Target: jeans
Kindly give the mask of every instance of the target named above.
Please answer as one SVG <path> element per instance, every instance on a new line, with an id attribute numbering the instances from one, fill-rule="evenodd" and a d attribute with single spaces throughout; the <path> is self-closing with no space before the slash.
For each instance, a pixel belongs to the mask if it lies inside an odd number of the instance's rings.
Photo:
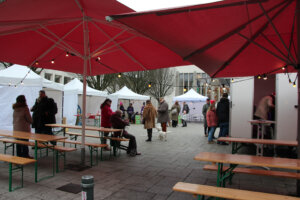
<path id="1" fill-rule="evenodd" d="M 228 136 L 229 130 L 229 122 L 223 122 L 225 123 L 221 123 L 219 124 L 220 128 L 219 136 L 217 137 L 224 137 Z"/>
<path id="2" fill-rule="evenodd" d="M 210 127 L 208 135 L 208 140 L 210 143 L 213 139 L 213 137 L 216 127 Z"/>

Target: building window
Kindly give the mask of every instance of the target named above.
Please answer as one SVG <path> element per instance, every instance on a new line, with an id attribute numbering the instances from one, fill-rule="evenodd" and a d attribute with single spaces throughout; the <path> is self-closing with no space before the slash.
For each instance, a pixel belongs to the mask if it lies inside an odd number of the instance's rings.
<path id="1" fill-rule="evenodd" d="M 51 80 L 52 78 L 52 74 L 48 73 L 45 73 L 44 77 L 46 78 L 44 79 Z"/>
<path id="2" fill-rule="evenodd" d="M 59 75 L 55 75 L 55 82 L 60 83 L 61 83 L 61 78 L 63 77 Z"/>
<path id="3" fill-rule="evenodd" d="M 71 81 L 71 78 L 69 77 L 64 77 L 64 84 L 66 84 Z"/>

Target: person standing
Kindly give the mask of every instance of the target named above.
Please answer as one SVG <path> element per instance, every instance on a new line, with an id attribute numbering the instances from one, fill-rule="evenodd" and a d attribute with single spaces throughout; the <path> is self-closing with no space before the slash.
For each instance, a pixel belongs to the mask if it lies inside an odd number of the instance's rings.
<path id="1" fill-rule="evenodd" d="M 183 114 L 185 110 L 186 119 L 185 119 L 183 124 L 182 127 L 187 127 L 187 121 L 186 123 L 187 117 L 187 113 L 188 115 L 190 108 L 189 110 L 189 106 L 185 103 L 187 102 L 183 102 L 183 107 L 182 112 Z"/>
<path id="2" fill-rule="evenodd" d="M 229 114 L 230 104 L 228 99 L 228 95 L 227 93 L 223 93 L 222 97 L 217 105 L 217 107 L 216 111 L 218 119 L 220 130 L 218 138 L 219 137 L 224 137 L 228 136 L 229 132 Z M 223 142 L 216 142 L 219 144 L 224 145 L 228 145 L 227 143 Z"/>
<path id="3" fill-rule="evenodd" d="M 208 128 L 209 126 L 208 140 L 208 144 L 212 144 L 214 143 L 213 138 L 214 133 L 216 128 L 218 124 L 218 120 L 215 107 L 215 101 L 213 100 L 210 101 L 210 106 L 208 110 L 206 116 L 207 122 Z"/>
<path id="4" fill-rule="evenodd" d="M 111 102 L 113 102 L 109 99 L 106 99 L 101 105 L 100 107 L 101 111 L 101 127 L 107 128 L 111 128 L 111 120 L 110 120 L 113 113 L 111 109 Z M 106 144 L 107 143 L 106 139 L 102 138 L 102 144 Z M 107 137 L 109 134 L 109 132 L 104 132 L 104 136 Z M 110 148 L 108 146 L 104 149 L 106 150 L 110 150 Z"/>
<path id="5" fill-rule="evenodd" d="M 13 129 L 14 131 L 18 131 L 31 132 L 31 128 L 30 126 L 32 122 L 32 118 L 30 114 L 29 109 L 26 103 L 26 99 L 24 95 L 19 95 L 16 99 L 16 103 L 12 105 L 13 109 Z M 29 151 L 28 146 L 19 144 L 17 144 L 17 156 L 22 157 L 31 158 L 33 158 L 29 156 Z M 28 139 L 17 139 L 20 140 L 28 141 Z"/>
<path id="6" fill-rule="evenodd" d="M 127 111 L 129 122 L 130 122 L 134 121 L 132 119 L 132 117 L 134 113 L 134 109 L 132 103 L 130 103 L 127 109 Z"/>
<path id="7" fill-rule="evenodd" d="M 125 109 L 123 104 L 120 100 L 120 108 L 119 108 L 122 112 L 122 119 L 126 118 L 125 117 Z"/>
<path id="8" fill-rule="evenodd" d="M 31 110 L 33 113 L 32 117 L 33 119 L 32 128 L 35 128 L 35 133 L 53 135 L 52 128 L 47 126 L 45 126 L 45 124 L 49 124 L 56 123 L 55 115 L 57 112 L 57 106 L 53 99 L 51 98 L 49 99 L 46 95 L 45 91 L 40 89 L 39 94 L 39 98 L 37 98 L 35 103 Z M 57 143 L 55 142 L 50 142 L 55 145 Z"/>
<path id="9" fill-rule="evenodd" d="M 161 123 L 162 130 L 163 132 L 167 132 L 167 122 L 169 122 L 168 105 L 165 101 L 164 98 L 161 97 L 160 99 L 160 103 L 158 109 L 157 108 L 158 116 L 158 123 Z"/>
<path id="10" fill-rule="evenodd" d="M 203 104 L 202 113 L 204 117 L 204 133 L 207 138 L 209 130 L 209 129 L 207 125 L 207 122 L 206 115 L 210 105 L 210 99 L 208 98 L 206 99 L 206 103 L 204 106 Z"/>
<path id="11" fill-rule="evenodd" d="M 273 118 L 269 117 L 270 113 L 271 110 L 275 108 L 275 93 L 272 94 L 267 96 L 264 96 L 259 102 L 254 115 L 255 115 L 256 118 L 266 120 L 270 120 L 275 119 L 275 117 Z"/>
<path id="12" fill-rule="evenodd" d="M 157 115 L 157 111 L 156 110 L 152 104 L 150 100 L 147 100 L 146 102 L 146 106 L 144 108 L 143 112 L 143 116 L 144 128 L 147 129 L 148 139 L 147 138 L 146 142 L 151 142 L 152 138 L 152 129 L 155 128 L 155 119 Z"/>
<path id="13" fill-rule="evenodd" d="M 175 103 L 171 108 L 171 113 L 172 127 L 177 127 L 178 123 L 178 118 L 181 108 L 177 100 Z"/>

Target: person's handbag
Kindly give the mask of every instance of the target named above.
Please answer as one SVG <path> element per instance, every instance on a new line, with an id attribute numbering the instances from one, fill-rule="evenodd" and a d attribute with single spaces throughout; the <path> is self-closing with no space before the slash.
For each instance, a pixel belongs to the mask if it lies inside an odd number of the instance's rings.
<path id="1" fill-rule="evenodd" d="M 175 108 L 174 107 L 171 111 L 172 116 L 173 115 L 176 115 L 177 113 L 177 109 Z"/>

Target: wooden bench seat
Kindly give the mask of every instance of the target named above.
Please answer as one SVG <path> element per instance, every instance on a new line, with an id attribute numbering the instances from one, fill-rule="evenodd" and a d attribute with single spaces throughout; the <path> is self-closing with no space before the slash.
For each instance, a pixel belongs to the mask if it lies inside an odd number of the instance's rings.
<path id="1" fill-rule="evenodd" d="M 300 179 L 300 174 L 295 172 L 288 172 L 278 171 L 266 170 L 254 169 L 242 167 L 238 167 L 233 170 L 233 173 L 239 173 L 256 175 L 271 176 L 287 178 Z M 202 168 L 205 170 L 216 171 L 218 170 L 218 166 L 216 165 L 206 165 Z M 228 167 L 223 167 L 223 169 L 224 171 L 228 169 Z"/>
<path id="2" fill-rule="evenodd" d="M 288 196 L 274 194 L 258 192 L 243 190 L 238 189 L 226 188 L 211 186 L 195 184 L 181 182 L 177 182 L 173 188 L 174 191 L 189 193 L 195 195 L 212 197 L 216 197 L 228 199 L 239 200 L 299 200 L 300 198 Z"/>
<path id="3" fill-rule="evenodd" d="M 74 136 L 82 136 L 82 134 L 81 133 L 71 132 L 66 132 L 66 134 Z M 102 138 L 98 135 L 85 134 L 85 137 L 98 138 Z"/>
<path id="4" fill-rule="evenodd" d="M 4 154 L 0 154 L 0 161 L 1 161 L 9 163 L 9 192 L 10 192 L 19 188 L 22 188 L 23 186 L 23 166 L 29 164 L 34 163 L 37 161 L 34 159 L 26 158 L 9 155 Z M 21 171 L 21 186 L 18 186 L 14 188 L 12 188 L 12 173 L 15 171 Z M 12 164 L 13 164 L 17 165 L 13 167 Z"/>
<path id="5" fill-rule="evenodd" d="M 115 141 L 121 141 L 119 142 L 124 141 L 129 141 L 129 139 L 117 137 L 104 137 L 102 138 L 107 139 Z"/>
<path id="6" fill-rule="evenodd" d="M 0 142 L 7 143 L 11 143 L 24 145 L 31 146 L 35 146 L 35 143 L 33 142 L 26 141 L 14 139 L 12 138 L 0 138 Z M 38 147 L 41 148 L 45 148 L 50 146 L 54 146 L 53 145 L 49 145 L 45 146 L 47 145 L 40 143 L 38 143 Z"/>

